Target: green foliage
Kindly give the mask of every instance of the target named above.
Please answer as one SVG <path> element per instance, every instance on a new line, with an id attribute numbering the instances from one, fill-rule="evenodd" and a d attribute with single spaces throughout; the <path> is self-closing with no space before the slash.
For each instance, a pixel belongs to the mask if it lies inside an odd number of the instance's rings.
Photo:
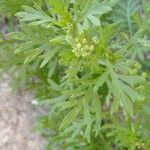
<path id="1" fill-rule="evenodd" d="M 119 4 L 118 2 L 118 6 L 117 6 L 115 11 L 114 12 L 113 18 L 115 21 L 119 21 L 121 25 L 129 31 L 130 36 L 132 36 L 134 31 L 134 26 L 133 21 L 132 19 L 134 14 L 140 10 L 141 6 L 141 1 L 139 0 L 133 1 L 135 0 L 121 0 Z"/>
<path id="2" fill-rule="evenodd" d="M 119 23 L 121 27 L 125 32 L 126 29 L 126 34 L 128 34 L 130 39 L 130 46 L 128 47 L 129 51 L 129 55 L 132 56 L 132 59 L 136 59 L 137 57 L 142 60 L 144 60 L 144 53 L 148 51 L 149 51 L 149 42 L 146 31 L 148 30 L 148 26 L 150 23 L 150 18 L 147 7 L 149 7 L 149 2 L 145 0 L 144 1 L 138 0 L 121 0 L 118 4 L 114 10 L 114 11 L 112 14 L 112 20 L 115 21 L 119 22 Z M 143 3 L 143 7 L 142 5 Z M 124 36 L 126 36 L 125 34 Z M 127 40 L 129 40 L 128 38 Z"/>
<path id="3" fill-rule="evenodd" d="M 26 5 L 31 4 L 31 1 L 29 0 L 18 0 L 20 1 L 12 0 L 1 0 L 0 3 L 0 14 L 5 15 L 7 15 L 7 17 L 11 17 L 12 16 L 19 11 L 22 10 L 21 6 L 26 4 Z"/>
<path id="4" fill-rule="evenodd" d="M 35 91 L 35 98 L 42 107 L 48 110 L 48 114 L 40 118 L 35 130 L 38 130 L 48 141 L 47 150 L 56 148 L 63 150 L 109 150 L 113 148 L 119 150 L 126 150 L 124 149 L 134 150 L 139 149 L 148 150 L 150 146 L 149 133 L 150 129 L 146 127 L 150 123 L 145 119 L 149 117 L 149 110 L 147 113 L 149 102 L 148 97 L 150 92 L 144 90 L 144 85 L 147 90 L 148 86 L 144 80 L 148 80 L 143 72 L 143 68 L 138 61 L 145 60 L 144 56 L 150 45 L 148 28 L 149 26 L 149 11 L 146 0 L 142 6 L 139 0 L 136 1 L 130 0 L 123 1 L 113 0 L 48 0 L 46 1 L 35 1 L 33 7 L 32 4 L 20 1 L 23 10 L 18 12 L 21 8 L 16 5 L 16 15 L 19 21 L 19 30 L 1 36 L 0 43 L 1 58 L 0 67 L 8 69 L 14 67 L 15 71 L 13 72 L 14 80 L 19 83 L 25 85 L 29 89 Z M 3 58 L 7 56 L 8 60 Z M 143 8 L 144 12 L 140 13 Z"/>

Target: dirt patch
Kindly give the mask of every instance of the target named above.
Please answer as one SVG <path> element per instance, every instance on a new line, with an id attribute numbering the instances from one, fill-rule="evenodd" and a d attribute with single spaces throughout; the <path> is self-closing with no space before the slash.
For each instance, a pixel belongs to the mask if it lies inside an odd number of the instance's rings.
<path id="1" fill-rule="evenodd" d="M 41 113 L 41 111 L 36 109 L 36 107 L 31 103 L 32 99 L 32 95 L 28 93 L 24 92 L 22 92 L 18 94 L 12 94 L 11 89 L 9 86 L 9 77 L 5 75 L 5 76 L 0 79 L 0 150 L 44 150 L 44 147 L 45 143 L 44 139 L 35 133 L 31 131 L 35 121 L 36 116 Z"/>

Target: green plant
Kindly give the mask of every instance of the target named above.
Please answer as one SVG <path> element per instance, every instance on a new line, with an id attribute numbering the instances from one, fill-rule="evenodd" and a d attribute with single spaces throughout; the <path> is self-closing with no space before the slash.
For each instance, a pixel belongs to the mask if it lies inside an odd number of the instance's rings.
<path id="1" fill-rule="evenodd" d="M 23 6 L 24 11 L 19 12 L 15 15 L 20 19 L 19 31 L 7 34 L 8 40 L 12 40 L 16 43 L 13 47 L 15 60 L 18 60 L 18 55 L 23 58 L 19 63 L 15 63 L 14 60 L 10 59 L 17 67 L 17 72 L 14 76 L 23 80 L 27 87 L 35 91 L 35 97 L 41 105 L 49 109 L 48 115 L 39 118 L 39 124 L 35 127 L 49 142 L 47 149 L 52 149 L 57 148 L 63 150 L 83 149 L 88 150 L 109 150 L 113 149 L 122 150 L 128 149 L 131 150 L 142 149 L 146 150 L 150 148 L 150 142 L 148 134 L 143 134 L 147 131 L 150 132 L 150 130 L 145 127 L 146 119 L 149 115 L 144 108 L 148 101 L 146 97 L 149 93 L 144 91 L 143 87 L 148 87 L 145 83 L 145 73 L 142 73 L 141 65 L 137 61 L 140 57 L 143 60 L 144 49 L 149 47 L 149 33 L 146 32 L 149 22 L 149 15 L 145 11 L 145 17 L 147 21 L 143 24 L 138 24 L 142 17 L 139 8 L 146 8 L 137 1 L 127 0 L 128 7 L 124 8 L 124 1 L 112 0 L 92 0 L 49 0 L 34 3 L 34 6 Z M 120 7 L 125 9 L 127 12 L 119 17 L 116 13 L 121 11 Z M 136 50 L 137 46 L 143 51 L 139 54 Z M 143 114 L 145 118 L 143 122 Z"/>

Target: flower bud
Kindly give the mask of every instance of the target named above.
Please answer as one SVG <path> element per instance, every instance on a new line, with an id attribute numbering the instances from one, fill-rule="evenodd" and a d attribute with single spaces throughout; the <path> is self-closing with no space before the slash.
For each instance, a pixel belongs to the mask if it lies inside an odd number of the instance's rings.
<path id="1" fill-rule="evenodd" d="M 91 45 L 90 47 L 90 51 L 93 51 L 94 49 L 94 45 Z"/>
<path id="2" fill-rule="evenodd" d="M 134 75 L 137 74 L 138 70 L 137 69 L 133 69 L 130 71 L 130 75 Z"/>
<path id="3" fill-rule="evenodd" d="M 77 43 L 76 47 L 79 48 L 81 48 L 81 43 Z"/>
<path id="4" fill-rule="evenodd" d="M 97 37 L 96 36 L 92 38 L 93 42 L 96 44 L 98 44 L 99 41 Z"/>
<path id="5" fill-rule="evenodd" d="M 82 44 L 83 42 L 84 44 L 88 42 L 87 41 L 86 38 L 83 38 L 82 40 Z"/>
<path id="6" fill-rule="evenodd" d="M 145 72 L 141 74 L 143 75 L 142 76 L 145 78 L 147 77 L 147 73 Z"/>
<path id="7" fill-rule="evenodd" d="M 141 64 L 137 63 L 135 63 L 134 66 L 136 69 L 140 69 L 141 68 Z"/>

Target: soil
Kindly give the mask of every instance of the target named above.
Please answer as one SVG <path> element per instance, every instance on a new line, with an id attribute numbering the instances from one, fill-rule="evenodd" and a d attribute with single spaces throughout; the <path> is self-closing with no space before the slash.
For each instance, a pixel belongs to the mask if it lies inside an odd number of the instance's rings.
<path id="1" fill-rule="evenodd" d="M 41 136 L 37 134 L 32 131 L 32 128 L 35 123 L 36 117 L 43 112 L 42 111 L 41 109 L 37 109 L 37 107 L 32 104 L 33 95 L 26 92 L 20 92 L 16 94 L 12 94 L 11 89 L 9 85 L 9 77 L 8 75 L 4 75 L 0 80 L 0 150 L 44 150 L 44 146 L 46 142 L 44 140 Z"/>

